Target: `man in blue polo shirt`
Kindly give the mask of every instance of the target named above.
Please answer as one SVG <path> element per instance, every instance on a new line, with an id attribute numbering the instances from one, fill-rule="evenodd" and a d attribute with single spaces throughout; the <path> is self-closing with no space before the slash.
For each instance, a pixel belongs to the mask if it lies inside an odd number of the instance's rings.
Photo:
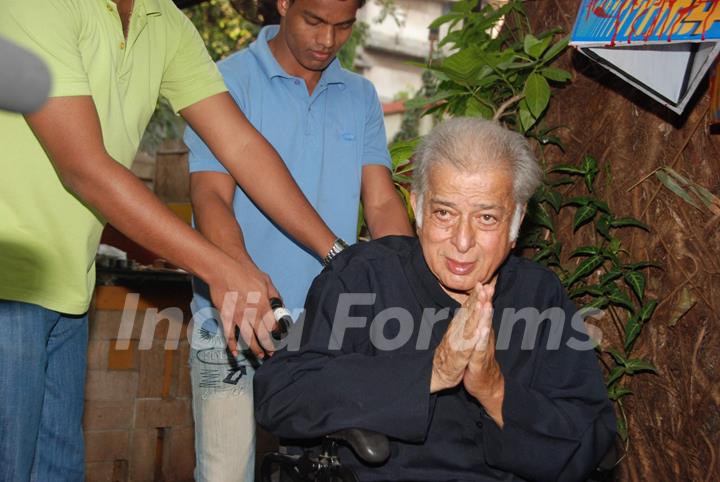
<path id="1" fill-rule="evenodd" d="M 351 35 L 357 12 L 365 0 L 277 0 L 282 24 L 264 28 L 251 47 L 218 63 L 231 94 L 249 120 L 277 150 L 304 194 L 336 235 L 353 243 L 356 239 L 358 209 L 361 198 L 371 236 L 376 238 L 391 234 L 413 235 L 404 207 L 392 184 L 381 106 L 373 86 L 365 79 L 342 68 L 334 56 Z M 196 280 L 193 310 L 196 314 L 191 361 L 196 441 L 196 481 L 253 481 L 254 463 L 254 421 L 252 391 L 252 369 L 243 357 L 228 361 L 221 331 L 209 312 L 210 304 L 204 285 Z M 196 228 L 230 255 L 246 262 L 249 255 L 260 270 L 269 274 L 287 306 L 297 316 L 312 280 L 322 269 L 321 261 L 284 233 L 260 212 L 191 129 L 184 136 L 190 151 L 192 196 Z"/>

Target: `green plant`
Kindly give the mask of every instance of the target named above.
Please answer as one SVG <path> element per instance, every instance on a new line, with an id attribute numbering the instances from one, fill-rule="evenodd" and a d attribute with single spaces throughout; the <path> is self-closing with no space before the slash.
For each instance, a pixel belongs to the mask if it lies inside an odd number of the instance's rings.
<path id="1" fill-rule="evenodd" d="M 436 94 L 429 99 L 418 99 L 416 103 L 423 105 L 436 104 L 428 111 L 452 116 L 463 115 L 496 119 L 522 132 L 527 132 L 539 121 L 547 108 L 551 95 L 550 82 L 563 83 L 570 79 L 570 73 L 548 65 L 567 47 L 568 37 L 554 40 L 559 29 L 550 30 L 535 36 L 531 31 L 520 0 L 512 0 L 497 10 L 489 4 L 480 9 L 478 0 L 462 0 L 454 4 L 450 12 L 434 21 L 429 28 L 437 29 L 446 24 L 450 31 L 439 43 L 439 47 L 449 48 L 453 54 L 429 66 L 440 81 Z M 410 102 L 407 107 L 415 107 L 415 102 Z"/>
<path id="2" fill-rule="evenodd" d="M 213 60 L 217 61 L 234 52 L 243 48 L 255 39 L 259 31 L 259 27 L 242 16 L 229 0 L 209 0 L 186 10 L 186 13 L 202 37 Z"/>
<path id="3" fill-rule="evenodd" d="M 600 170 L 595 157 L 585 155 L 579 165 L 567 164 L 557 165 L 549 169 L 549 173 L 565 175 L 558 179 L 546 181 L 531 201 L 528 212 L 529 227 L 519 240 L 519 247 L 535 249 L 534 260 L 553 268 L 559 275 L 570 296 L 580 307 L 580 311 L 603 310 L 609 315 L 618 335 L 619 345 L 613 346 L 602 344 L 597 346 L 598 354 L 608 370 L 606 382 L 609 396 L 618 406 L 618 433 L 628 447 L 627 416 L 622 399 L 632 393 L 627 384 L 628 378 L 644 372 L 657 372 L 649 361 L 634 356 L 633 349 L 643 327 L 651 318 L 659 300 L 647 296 L 645 292 L 646 281 L 645 270 L 658 265 L 646 260 L 633 260 L 620 239 L 615 235 L 617 231 L 630 228 L 649 229 L 645 224 L 631 217 L 618 217 L 611 210 L 607 202 L 598 195 L 594 187 Z M 593 242 L 573 249 L 565 259 L 563 251 L 567 244 L 559 236 L 553 220 L 572 216 L 572 232 L 584 231 Z M 559 189 L 560 186 L 574 186 L 579 183 L 583 185 L 584 195 L 566 198 Z"/>
<path id="4" fill-rule="evenodd" d="M 348 70 L 355 71 L 355 62 L 357 55 L 358 49 L 365 44 L 369 31 L 369 26 L 366 22 L 358 21 L 355 24 L 350 38 L 340 50 L 337 55 L 337 57 L 341 65 Z"/>

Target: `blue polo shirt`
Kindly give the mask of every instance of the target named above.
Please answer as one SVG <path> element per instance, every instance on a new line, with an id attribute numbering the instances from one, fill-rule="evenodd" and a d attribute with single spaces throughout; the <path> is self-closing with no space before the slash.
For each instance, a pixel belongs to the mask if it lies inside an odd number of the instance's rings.
<path id="1" fill-rule="evenodd" d="M 262 29 L 257 39 L 245 50 L 234 54 L 217 63 L 231 94 L 253 126 L 272 144 L 286 164 L 299 187 L 333 232 L 353 244 L 356 238 L 362 167 L 369 164 L 391 165 L 388 150 L 381 106 L 374 88 L 368 80 L 342 68 L 336 59 L 327 67 L 313 93 L 309 95 L 304 81 L 285 72 L 272 55 L 267 42 L 277 34 L 279 26 L 269 26 Z M 260 269 L 268 273 L 289 309 L 302 309 L 311 281 L 322 269 L 321 263 L 316 257 L 279 229 L 257 208 L 241 189 L 236 188 L 234 203 L 235 216 L 243 231 L 248 252 Z M 184 139 L 190 151 L 189 163 L 191 172 L 211 171 L 227 172 L 193 130 L 187 128 Z M 196 282 L 194 307 L 202 308 L 209 305 L 205 287 Z M 276 193 L 281 199 L 284 193 Z"/>

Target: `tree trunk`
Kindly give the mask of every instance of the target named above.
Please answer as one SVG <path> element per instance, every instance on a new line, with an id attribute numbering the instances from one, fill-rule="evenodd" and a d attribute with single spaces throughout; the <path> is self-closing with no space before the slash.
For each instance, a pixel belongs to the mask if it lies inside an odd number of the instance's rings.
<path id="1" fill-rule="evenodd" d="M 658 369 L 658 375 L 642 374 L 631 377 L 629 385 L 634 394 L 624 398 L 629 420 L 630 447 L 619 467 L 615 479 L 631 481 L 720 481 L 720 321 L 720 208 L 694 207 L 663 186 L 654 174 L 658 168 L 669 166 L 715 195 L 720 195 L 720 135 L 710 133 L 709 96 L 706 78 L 682 116 L 678 116 L 574 50 L 569 50 L 556 64 L 573 72 L 573 81 L 566 86 L 556 90 L 543 126 L 562 126 L 555 132 L 564 141 L 565 152 L 549 148 L 545 154 L 550 163 L 578 163 L 584 154 L 593 154 L 600 163 L 599 195 L 608 201 L 613 212 L 620 216 L 633 216 L 650 226 L 650 233 L 630 228 L 620 235 L 634 259 L 658 261 L 663 269 L 646 269 L 648 294 L 660 300 L 658 308 L 638 339 L 633 355 L 650 360 Z M 540 0 L 526 3 L 526 10 L 537 33 L 558 25 L 570 32 L 576 17 L 579 2 L 567 0 Z M 567 222 L 561 225 L 562 237 L 576 247 L 580 242 Z M 605 336 L 618 336 L 615 329 L 606 329 Z"/>

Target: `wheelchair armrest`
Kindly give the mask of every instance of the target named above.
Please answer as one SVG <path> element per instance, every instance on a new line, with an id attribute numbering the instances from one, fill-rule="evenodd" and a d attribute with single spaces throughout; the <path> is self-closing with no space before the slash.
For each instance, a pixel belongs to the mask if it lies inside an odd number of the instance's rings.
<path id="1" fill-rule="evenodd" d="M 614 443 L 597 466 L 595 470 L 590 476 L 587 482 L 602 482 L 610 480 L 615 467 L 619 464 L 620 458 L 617 447 Z"/>
<path id="2" fill-rule="evenodd" d="M 368 463 L 376 465 L 381 464 L 389 458 L 390 452 L 389 439 L 383 434 L 362 429 L 345 429 L 325 436 L 327 439 L 344 442 L 348 444 L 359 458 Z"/>

